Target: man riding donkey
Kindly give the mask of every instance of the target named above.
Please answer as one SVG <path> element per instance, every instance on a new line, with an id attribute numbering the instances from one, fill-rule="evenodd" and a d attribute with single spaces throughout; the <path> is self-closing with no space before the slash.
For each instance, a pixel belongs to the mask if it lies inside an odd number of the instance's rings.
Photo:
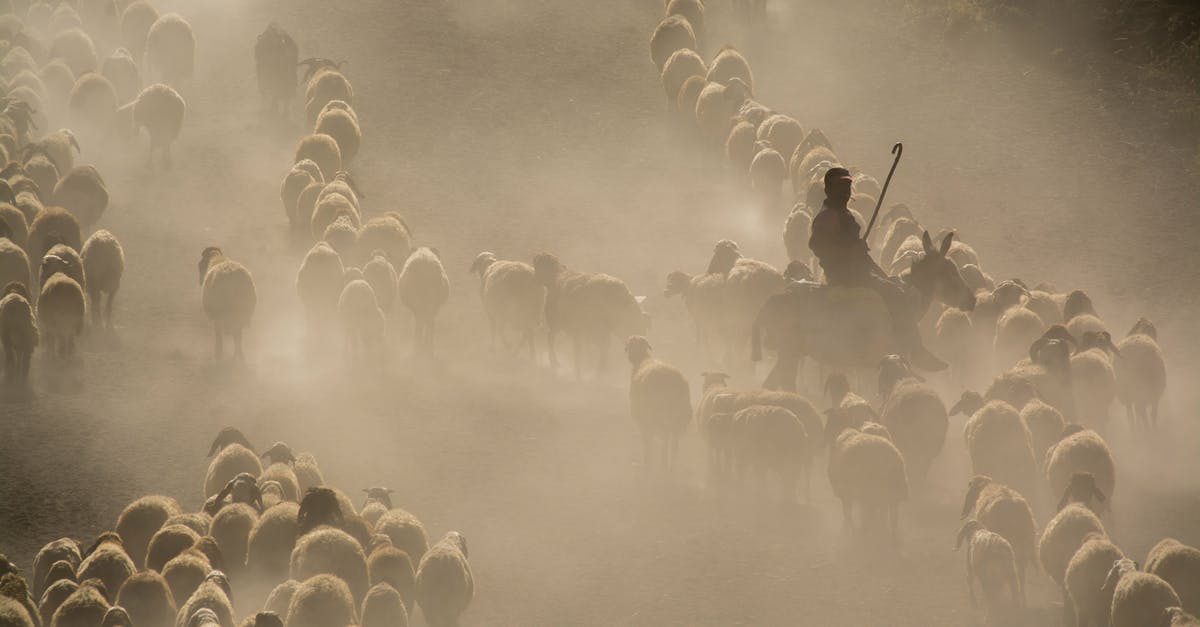
<path id="1" fill-rule="evenodd" d="M 809 246 L 824 271 L 826 285 L 868 288 L 880 295 L 888 311 L 899 350 L 915 367 L 928 371 L 940 371 L 947 368 L 947 364 L 928 350 L 922 342 L 917 322 L 903 285 L 880 268 L 870 256 L 867 242 L 860 235 L 861 227 L 848 208 L 852 193 L 853 178 L 847 169 L 833 166 L 824 175 L 825 198 L 821 211 L 813 218 Z"/>

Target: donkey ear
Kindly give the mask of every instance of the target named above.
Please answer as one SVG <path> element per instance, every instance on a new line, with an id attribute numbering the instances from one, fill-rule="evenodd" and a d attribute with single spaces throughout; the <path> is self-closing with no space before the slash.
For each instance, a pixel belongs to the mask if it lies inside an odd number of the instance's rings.
<path id="1" fill-rule="evenodd" d="M 922 241 L 924 252 L 927 254 L 935 254 L 936 250 L 933 245 L 931 237 L 928 231 L 924 231 L 922 237 Z"/>
<path id="2" fill-rule="evenodd" d="M 941 243 L 940 248 L 940 255 L 944 257 L 949 251 L 951 246 L 954 235 L 953 230 L 944 237 Z"/>

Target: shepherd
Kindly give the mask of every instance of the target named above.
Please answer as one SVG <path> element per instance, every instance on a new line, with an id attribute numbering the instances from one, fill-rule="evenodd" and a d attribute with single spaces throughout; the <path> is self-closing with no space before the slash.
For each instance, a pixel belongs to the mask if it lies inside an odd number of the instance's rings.
<path id="1" fill-rule="evenodd" d="M 848 206 L 852 193 L 853 178 L 848 170 L 842 167 L 832 167 L 824 175 L 824 189 L 826 196 L 821 210 L 813 219 L 809 246 L 824 271 L 826 284 L 830 286 L 859 287 L 870 289 L 878 293 L 887 308 L 898 347 L 911 364 L 923 370 L 934 372 L 946 369 L 948 365 L 927 349 L 922 341 L 915 316 L 902 283 L 888 275 L 870 257 L 865 235 L 860 236 L 861 226 L 850 212 Z"/>

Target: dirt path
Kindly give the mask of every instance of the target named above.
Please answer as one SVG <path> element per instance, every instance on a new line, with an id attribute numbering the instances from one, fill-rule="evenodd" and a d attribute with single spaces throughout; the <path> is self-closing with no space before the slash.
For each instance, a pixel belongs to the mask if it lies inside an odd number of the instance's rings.
<path id="1" fill-rule="evenodd" d="M 477 594 L 466 623 L 476 625 L 962 625 L 970 622 L 960 556 L 951 552 L 966 467 L 956 420 L 930 482 L 902 513 L 903 543 L 895 550 L 847 538 L 819 462 L 812 506 L 776 506 L 763 496 L 719 497 L 704 487 L 700 444 L 689 437 L 678 477 L 646 479 L 634 464 L 638 447 L 627 413 L 623 359 L 602 382 L 575 383 L 538 367 L 488 354 L 470 261 L 481 249 L 524 260 L 539 250 L 556 250 L 568 265 L 625 277 L 656 317 L 651 336 L 660 355 L 678 364 L 699 364 L 682 304 L 660 298 L 663 276 L 672 269 L 699 270 L 719 237 L 772 243 L 750 253 L 779 262 L 783 247 L 743 211 L 743 196 L 718 171 L 681 146 L 662 109 L 662 95 L 645 48 L 661 3 L 641 1 L 455 0 L 345 3 L 217 0 L 204 4 L 163 1 L 192 19 L 198 38 L 198 77 L 185 89 L 190 116 L 171 173 L 146 174 L 138 150 L 85 147 L 113 189 L 114 202 L 102 224 L 123 239 L 129 262 L 117 309 L 118 339 L 90 338 L 81 364 L 58 368 L 38 358 L 33 397 L 5 396 L 0 442 L 0 548 L 27 568 L 40 544 L 66 533 L 88 538 L 112 525 L 123 504 L 143 493 L 166 493 L 198 508 L 209 440 L 221 425 L 240 425 L 262 447 L 279 438 L 316 455 L 328 479 L 355 497 L 365 485 L 390 485 L 435 537 L 455 528 L 469 537 Z M 887 30 L 895 16 L 858 1 L 832 16 L 776 7 L 778 22 L 753 36 L 716 16 L 717 37 L 742 45 L 756 68 L 763 101 L 827 131 L 843 155 L 874 172 L 884 169 L 890 142 L 903 137 L 907 156 L 893 192 L 931 222 L 957 225 L 998 277 L 1014 275 L 1088 288 L 1117 330 L 1145 311 L 1167 339 L 1193 337 L 1195 219 L 1185 219 L 1197 189 L 1176 172 L 1182 159 L 1144 140 L 1098 97 L 1032 68 L 958 63 L 926 41 Z M 439 247 L 455 287 L 440 325 L 440 359 L 433 365 L 402 356 L 382 366 L 345 367 L 335 351 L 306 350 L 293 277 L 303 251 L 288 240 L 277 190 L 300 128 L 259 121 L 251 58 L 254 37 L 273 18 L 295 35 L 303 53 L 346 59 L 366 137 L 355 170 L 369 212 L 402 211 L 420 243 Z M 1180 437 L 1156 452 L 1116 431 L 1122 478 L 1114 535 L 1137 556 L 1167 532 L 1195 545 L 1200 511 L 1196 480 L 1146 484 L 1159 471 L 1187 477 L 1179 465 L 1200 439 Z M 197 252 L 215 242 L 253 270 L 261 299 L 245 367 L 215 364 L 194 278 Z M 1051 583 L 1035 575 L 1024 625 L 1054 625 Z M 1195 412 L 1194 392 L 1171 398 L 1178 422 Z M 1169 353 L 1180 383 L 1189 365 L 1179 345 Z"/>

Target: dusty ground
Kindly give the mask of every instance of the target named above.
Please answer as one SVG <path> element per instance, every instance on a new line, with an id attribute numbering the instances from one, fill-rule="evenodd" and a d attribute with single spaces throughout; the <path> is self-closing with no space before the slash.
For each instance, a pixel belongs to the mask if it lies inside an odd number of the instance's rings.
<path id="1" fill-rule="evenodd" d="M 113 337 L 90 336 L 80 363 L 63 365 L 36 358 L 33 393 L 5 390 L 0 439 L 0 549 L 28 568 L 39 545 L 62 534 L 89 537 L 112 526 L 123 504 L 145 493 L 170 494 L 198 508 L 209 440 L 222 425 L 238 425 L 261 447 L 281 439 L 318 457 L 327 479 L 352 494 L 369 485 L 389 485 L 436 537 L 453 528 L 469 537 L 477 595 L 465 622 L 474 625 L 628 624 L 970 625 L 961 556 L 951 551 L 967 470 L 956 417 L 942 458 L 902 514 L 902 544 L 892 549 L 846 536 L 819 461 L 813 506 L 779 506 L 758 495 L 720 496 L 704 487 L 700 446 L 689 436 L 675 477 L 645 479 L 626 405 L 626 366 L 614 350 L 609 376 L 581 384 L 524 361 L 489 355 L 470 261 L 481 249 L 519 260 L 549 249 L 571 266 L 623 276 L 656 317 L 651 339 L 662 358 L 700 371 L 683 305 L 660 297 L 663 277 L 673 268 L 701 271 L 713 241 L 732 236 L 752 255 L 780 263 L 779 215 L 761 220 L 726 176 L 682 144 L 668 117 L 645 45 L 662 4 L 656 0 L 597 2 L 538 0 L 372 0 L 348 3 L 214 0 L 208 3 L 159 2 L 188 16 L 197 31 L 198 76 L 184 88 L 190 114 L 171 173 L 146 173 L 140 147 L 84 146 L 110 183 L 114 202 L 100 224 L 120 236 L 129 259 Z M 909 203 L 927 224 L 956 226 L 993 274 L 1088 288 L 1113 330 L 1123 332 L 1139 314 L 1157 321 L 1173 374 L 1163 435 L 1132 438 L 1119 419 L 1109 434 L 1120 463 L 1112 536 L 1136 557 L 1165 535 L 1200 544 L 1200 481 L 1196 480 L 1194 349 L 1196 184 L 1182 173 L 1186 159 L 1147 136 L 1129 106 L 1112 102 L 1098 86 L 1072 83 L 1012 60 L 962 62 L 905 26 L 891 3 L 860 0 L 828 13 L 776 1 L 771 25 L 747 30 L 716 14 L 708 48 L 727 40 L 743 48 L 756 69 L 760 100 L 828 133 L 846 160 L 882 175 L 892 141 L 905 140 L 907 152 L 889 198 Z M 302 124 L 259 120 L 251 54 L 255 34 L 275 19 L 296 36 L 302 54 L 346 58 L 366 139 L 354 168 L 368 212 L 401 211 L 422 243 L 439 247 L 455 287 L 440 321 L 439 358 L 434 364 L 407 356 L 407 318 L 397 317 L 398 344 L 387 364 L 346 367 L 330 334 L 326 351 L 307 347 L 293 281 L 304 248 L 289 241 L 277 190 Z M 200 248 L 218 244 L 254 272 L 260 299 L 245 366 L 214 363 L 194 273 Z M 1014 624 L 1055 625 L 1057 594 L 1044 574 L 1030 577 L 1030 611 Z"/>

